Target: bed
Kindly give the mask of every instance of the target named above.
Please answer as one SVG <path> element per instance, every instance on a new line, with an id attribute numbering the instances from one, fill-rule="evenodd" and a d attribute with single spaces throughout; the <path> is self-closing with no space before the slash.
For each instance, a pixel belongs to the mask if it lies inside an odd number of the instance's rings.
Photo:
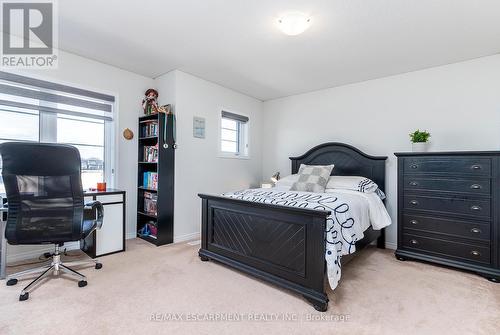
<path id="1" fill-rule="evenodd" d="M 327 252 L 327 221 L 333 216 L 329 206 L 316 206 L 317 209 L 283 206 L 278 203 L 269 203 L 249 201 L 237 193 L 230 196 L 199 194 L 202 201 L 202 220 L 200 257 L 202 261 L 215 260 L 246 273 L 302 295 L 317 311 L 326 311 L 328 306 L 328 298 L 325 292 L 325 275 L 328 271 L 325 256 Z M 326 143 L 315 147 L 298 157 L 290 157 L 292 174 L 296 174 L 301 164 L 312 165 L 323 165 L 336 164 L 331 175 L 342 176 L 362 176 L 373 180 L 384 192 L 385 178 L 385 162 L 388 157 L 377 157 L 368 155 L 349 145 L 341 143 Z M 385 229 L 376 230 L 371 227 L 363 232 L 363 238 L 355 241 L 352 246 L 358 250 L 375 241 L 378 248 L 385 248 Z"/>

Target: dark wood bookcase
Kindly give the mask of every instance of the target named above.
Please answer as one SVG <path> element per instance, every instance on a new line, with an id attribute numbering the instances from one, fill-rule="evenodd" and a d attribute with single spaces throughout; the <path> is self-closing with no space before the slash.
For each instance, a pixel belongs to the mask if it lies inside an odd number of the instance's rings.
<path id="1" fill-rule="evenodd" d="M 174 207 L 175 146 L 174 145 L 174 118 L 172 114 L 161 113 L 143 116 L 139 118 L 138 133 L 138 175 L 137 226 L 138 232 L 148 223 L 156 225 L 157 231 L 156 238 L 149 236 L 142 236 L 138 233 L 138 237 L 154 244 L 158 246 L 166 244 L 173 243 Z M 157 210 L 156 214 L 146 211 L 144 203 L 145 196 L 149 193 L 157 196 Z M 157 185 L 156 189 L 150 188 L 144 185 L 144 174 L 147 172 L 157 172 Z M 158 144 L 158 152 L 156 162 L 149 161 L 144 152 L 145 146 L 154 146 Z M 152 135 L 150 134 L 146 135 L 143 130 L 147 125 L 152 123 L 157 123 L 157 133 Z"/>

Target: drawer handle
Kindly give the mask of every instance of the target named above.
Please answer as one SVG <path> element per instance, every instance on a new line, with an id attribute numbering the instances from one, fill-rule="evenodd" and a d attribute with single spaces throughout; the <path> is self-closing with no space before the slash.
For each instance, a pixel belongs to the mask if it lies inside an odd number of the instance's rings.
<path id="1" fill-rule="evenodd" d="M 413 181 L 408 184 L 411 186 L 418 186 L 418 182 L 414 181 Z"/>
<path id="2" fill-rule="evenodd" d="M 482 232 L 481 229 L 477 228 L 472 228 L 470 231 L 471 233 L 478 234 Z"/>
<path id="3" fill-rule="evenodd" d="M 418 245 L 419 243 L 417 240 L 413 239 L 411 239 L 410 242 L 410 244 L 414 245 Z"/>
<path id="4" fill-rule="evenodd" d="M 412 205 L 416 206 L 420 203 L 416 200 L 411 200 L 410 203 Z"/>
<path id="5" fill-rule="evenodd" d="M 412 220 L 409 222 L 413 225 L 417 225 L 418 223 L 418 221 L 416 220 Z"/>
<path id="6" fill-rule="evenodd" d="M 416 164 L 411 164 L 410 167 L 412 169 L 418 169 L 418 165 Z"/>
<path id="7" fill-rule="evenodd" d="M 470 253 L 471 255 L 476 257 L 481 256 L 481 253 L 480 252 L 476 250 L 472 250 Z"/>
<path id="8" fill-rule="evenodd" d="M 470 207 L 471 210 L 476 211 L 481 211 L 482 209 L 480 206 L 474 205 Z"/>
<path id="9" fill-rule="evenodd" d="M 470 187 L 471 189 L 478 190 L 482 188 L 482 186 L 478 184 L 472 184 Z"/>
<path id="10" fill-rule="evenodd" d="M 472 171 L 473 170 L 476 170 L 477 171 L 482 169 L 482 166 L 478 164 L 475 164 L 471 166 Z"/>

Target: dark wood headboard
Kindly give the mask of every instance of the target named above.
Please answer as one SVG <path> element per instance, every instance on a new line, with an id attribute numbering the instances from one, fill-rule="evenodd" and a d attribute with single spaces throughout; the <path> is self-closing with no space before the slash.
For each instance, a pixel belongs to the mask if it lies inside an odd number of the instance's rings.
<path id="1" fill-rule="evenodd" d="M 295 157 L 290 157 L 292 164 L 292 174 L 297 174 L 300 164 L 315 165 L 326 165 L 335 164 L 332 175 L 347 176 L 360 176 L 368 178 L 374 181 L 382 191 L 385 191 L 385 166 L 386 156 L 371 156 L 350 145 L 342 143 L 331 142 L 319 145 L 311 149 L 301 156 Z"/>

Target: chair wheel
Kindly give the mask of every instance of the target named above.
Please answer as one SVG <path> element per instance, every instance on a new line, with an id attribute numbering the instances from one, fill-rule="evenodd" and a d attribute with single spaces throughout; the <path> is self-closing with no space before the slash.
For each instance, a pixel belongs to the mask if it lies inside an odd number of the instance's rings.
<path id="1" fill-rule="evenodd" d="M 101 269 L 103 265 L 101 264 L 103 263 L 96 263 L 95 265 L 95 269 Z"/>
<path id="2" fill-rule="evenodd" d="M 8 286 L 12 286 L 17 284 L 18 280 L 14 278 L 10 279 L 6 282 L 7 287 Z"/>
<path id="3" fill-rule="evenodd" d="M 88 281 L 82 280 L 78 282 L 78 286 L 80 287 L 84 287 L 87 286 L 87 282 Z"/>
<path id="4" fill-rule="evenodd" d="M 25 293 L 20 295 L 19 297 L 19 301 L 23 301 L 28 300 L 29 296 L 29 292 L 27 292 Z"/>

